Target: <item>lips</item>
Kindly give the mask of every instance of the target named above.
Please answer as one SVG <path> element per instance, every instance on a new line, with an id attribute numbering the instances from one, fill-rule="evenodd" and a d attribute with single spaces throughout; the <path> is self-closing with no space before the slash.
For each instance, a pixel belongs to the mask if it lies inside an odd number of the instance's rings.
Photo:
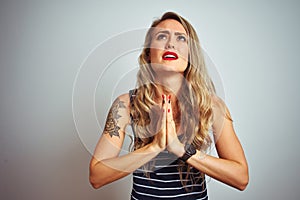
<path id="1" fill-rule="evenodd" d="M 164 53 L 162 57 L 164 61 L 165 60 L 177 60 L 178 59 L 178 55 L 174 52 L 173 52 L 168 51 Z"/>

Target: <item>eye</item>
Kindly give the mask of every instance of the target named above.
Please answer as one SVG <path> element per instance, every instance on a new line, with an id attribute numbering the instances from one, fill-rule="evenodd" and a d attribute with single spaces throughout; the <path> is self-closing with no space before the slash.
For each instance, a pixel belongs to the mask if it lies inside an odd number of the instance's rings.
<path id="1" fill-rule="evenodd" d="M 157 36 L 157 40 L 166 40 L 167 39 L 167 35 L 165 34 L 160 34 Z"/>
<path id="2" fill-rule="evenodd" d="M 181 35 L 180 34 L 177 38 L 178 41 L 181 41 L 186 42 L 187 40 L 185 36 Z"/>

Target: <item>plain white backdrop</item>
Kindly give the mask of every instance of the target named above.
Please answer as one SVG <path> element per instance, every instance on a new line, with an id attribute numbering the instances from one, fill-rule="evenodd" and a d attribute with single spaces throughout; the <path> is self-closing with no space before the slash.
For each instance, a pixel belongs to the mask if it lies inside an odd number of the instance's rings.
<path id="1" fill-rule="evenodd" d="M 131 187 L 131 180 L 130 176 L 97 190 L 92 189 L 88 181 L 88 166 L 91 156 L 82 132 L 76 131 L 72 110 L 72 95 L 75 78 L 83 62 L 97 46 L 112 37 L 125 32 L 148 27 L 154 19 L 167 11 L 176 11 L 190 21 L 197 31 L 202 45 L 214 63 L 223 81 L 225 101 L 232 113 L 237 134 L 244 148 L 250 171 L 250 181 L 246 191 L 240 192 L 214 180 L 210 180 L 208 186 L 210 200 L 227 199 L 299 199 L 300 195 L 299 189 L 300 179 L 298 170 L 300 166 L 299 139 L 299 101 L 300 82 L 298 77 L 300 73 L 299 59 L 300 45 L 300 2 L 291 0 L 285 1 L 240 1 L 236 0 L 220 1 L 137 1 L 15 1 L 0 1 L 0 132 L 0 199 L 99 199 L 124 200 L 129 198 Z M 95 106 L 99 124 L 104 123 L 109 105 L 117 93 L 107 96 L 100 80 L 96 89 Z M 136 51 L 113 63 L 128 74 L 137 64 Z M 137 37 L 134 42 L 142 44 L 143 40 Z M 88 143 L 96 143 L 93 137 Z M 84 100 L 85 94 L 80 94 L 80 98 Z M 118 68 L 114 68 L 116 73 L 120 72 Z M 109 56 L 103 53 L 103 58 Z M 110 81 L 115 81 L 112 75 Z M 86 103 L 90 100 L 87 96 Z"/>

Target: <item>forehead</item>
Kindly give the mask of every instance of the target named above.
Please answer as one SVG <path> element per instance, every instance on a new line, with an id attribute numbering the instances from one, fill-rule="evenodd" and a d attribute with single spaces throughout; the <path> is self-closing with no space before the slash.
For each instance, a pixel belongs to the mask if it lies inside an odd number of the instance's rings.
<path id="1" fill-rule="evenodd" d="M 165 30 L 170 30 L 174 32 L 184 33 L 187 34 L 185 29 L 184 28 L 181 23 L 176 20 L 172 19 L 167 19 L 163 21 L 158 24 L 155 29 L 157 30 L 155 31 L 158 31 L 162 29 Z"/>

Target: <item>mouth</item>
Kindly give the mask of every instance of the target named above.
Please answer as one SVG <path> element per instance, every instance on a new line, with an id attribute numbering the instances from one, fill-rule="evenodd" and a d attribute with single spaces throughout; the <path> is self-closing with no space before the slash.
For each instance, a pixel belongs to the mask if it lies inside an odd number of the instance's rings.
<path id="1" fill-rule="evenodd" d="M 164 61 L 165 60 L 177 60 L 178 59 L 178 55 L 174 52 L 173 52 L 168 51 L 164 53 L 162 57 Z"/>

